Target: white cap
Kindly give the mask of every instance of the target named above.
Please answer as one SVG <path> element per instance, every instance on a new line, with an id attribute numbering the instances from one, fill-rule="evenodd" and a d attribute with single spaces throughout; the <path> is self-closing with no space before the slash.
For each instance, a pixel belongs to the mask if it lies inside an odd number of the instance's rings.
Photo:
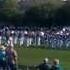
<path id="1" fill-rule="evenodd" d="M 28 34 L 28 32 L 26 31 L 24 31 L 24 34 Z"/>
<path id="2" fill-rule="evenodd" d="M 40 32 L 40 35 L 43 36 L 44 36 L 44 32 Z"/>
<path id="3" fill-rule="evenodd" d="M 14 34 L 14 31 L 12 29 L 11 33 Z"/>
<path id="4" fill-rule="evenodd" d="M 58 32 L 55 34 L 59 35 L 61 33 Z"/>
<path id="5" fill-rule="evenodd" d="M 64 33 L 66 30 L 64 27 L 63 29 Z"/>
<path id="6" fill-rule="evenodd" d="M 46 58 L 43 60 L 47 63 L 49 60 L 50 59 Z"/>

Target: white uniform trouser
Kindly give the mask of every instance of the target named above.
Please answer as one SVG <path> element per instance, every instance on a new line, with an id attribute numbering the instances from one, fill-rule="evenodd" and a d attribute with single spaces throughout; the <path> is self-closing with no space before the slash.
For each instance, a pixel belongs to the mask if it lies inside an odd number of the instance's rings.
<path id="1" fill-rule="evenodd" d="M 32 38 L 27 38 L 27 46 L 33 45 L 32 44 Z"/>
<path id="2" fill-rule="evenodd" d="M 15 37 L 14 42 L 15 46 L 18 42 L 18 38 L 16 37 Z"/>
<path id="3" fill-rule="evenodd" d="M 22 46 L 24 42 L 24 37 L 21 37 L 20 40 L 20 46 Z"/>
<path id="4" fill-rule="evenodd" d="M 42 38 L 38 37 L 38 46 L 42 45 L 41 44 L 41 39 Z"/>
<path id="5" fill-rule="evenodd" d="M 12 47 L 14 47 L 14 42 L 12 37 L 10 37 L 8 41 L 8 45 Z"/>
<path id="6" fill-rule="evenodd" d="M 67 41 L 66 46 L 67 49 L 70 45 L 70 41 Z"/>
<path id="7" fill-rule="evenodd" d="M 61 41 L 60 39 L 60 49 L 62 47 L 63 43 L 62 39 Z"/>

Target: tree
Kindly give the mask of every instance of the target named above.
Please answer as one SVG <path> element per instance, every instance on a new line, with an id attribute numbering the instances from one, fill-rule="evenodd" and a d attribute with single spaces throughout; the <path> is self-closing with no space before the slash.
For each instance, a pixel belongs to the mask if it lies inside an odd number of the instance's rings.
<path id="1" fill-rule="evenodd" d="M 5 15 L 9 17 L 14 16 L 17 12 L 17 0 L 6 0 L 4 4 L 3 11 Z"/>
<path id="2" fill-rule="evenodd" d="M 4 0 L 0 0 L 0 13 L 2 11 L 4 4 L 5 1 Z"/>
<path id="3" fill-rule="evenodd" d="M 70 25 L 70 1 L 68 1 L 64 2 L 64 5 L 57 10 L 55 17 L 56 23 L 60 25 Z"/>
<path id="4" fill-rule="evenodd" d="M 62 5 L 63 5 L 63 2 L 61 0 L 58 1 L 58 0 L 48 0 L 48 2 L 44 2 L 44 3 L 37 5 L 32 6 L 32 8 L 29 11 L 26 12 L 26 15 L 30 22 L 33 21 L 35 23 L 36 22 L 37 24 L 40 23 L 40 25 L 42 24 L 42 25 L 49 25 L 50 26 L 50 25 L 55 25 L 55 15 L 58 9 L 63 6 Z M 36 21 L 38 21 L 36 22 Z M 39 22 L 37 23 L 37 22 Z M 31 21 L 30 20 L 31 20 Z"/>

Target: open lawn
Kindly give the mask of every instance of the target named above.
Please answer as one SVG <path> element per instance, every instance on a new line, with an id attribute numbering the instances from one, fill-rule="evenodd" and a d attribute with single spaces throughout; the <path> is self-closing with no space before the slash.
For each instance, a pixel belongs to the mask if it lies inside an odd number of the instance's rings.
<path id="1" fill-rule="evenodd" d="M 61 65 L 64 69 L 65 70 L 70 70 L 70 50 L 61 50 L 49 49 L 35 48 L 26 48 L 20 47 L 16 47 L 16 49 L 18 53 L 18 63 L 21 65 L 35 65 L 41 63 L 43 59 L 47 57 L 51 60 L 53 60 L 55 58 L 59 58 L 60 60 Z"/>

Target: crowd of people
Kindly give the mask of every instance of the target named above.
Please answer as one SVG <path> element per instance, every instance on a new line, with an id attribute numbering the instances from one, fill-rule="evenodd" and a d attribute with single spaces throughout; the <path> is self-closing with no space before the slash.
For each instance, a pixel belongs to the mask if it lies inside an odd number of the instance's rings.
<path id="1" fill-rule="evenodd" d="M 7 44 L 9 41 L 10 40 L 11 41 L 11 45 L 14 45 L 12 44 L 16 45 L 17 44 L 21 46 L 23 45 L 28 47 L 28 46 L 32 45 L 35 46 L 39 45 L 38 46 L 43 45 L 47 46 L 46 45 L 53 48 L 59 48 L 64 47 L 69 48 L 70 46 L 69 47 L 70 43 L 70 28 L 69 27 L 65 27 L 61 29 L 56 29 L 58 28 L 54 29 L 50 29 L 50 30 L 42 28 L 36 29 L 29 30 L 31 29 L 27 28 L 29 29 L 20 29 L 22 30 L 18 29 L 11 29 L 8 27 L 6 27 L 0 30 L 0 44 L 5 43 L 3 44 Z"/>
<path id="2" fill-rule="evenodd" d="M 47 45 L 52 47 L 53 48 L 58 47 L 62 48 L 61 47 L 65 46 L 66 48 L 70 47 L 69 44 L 70 46 L 70 30 L 67 28 L 62 28 L 61 30 L 57 29 L 59 30 L 46 30 L 42 29 L 38 30 L 30 30 L 26 29 L 22 30 L 10 29 L 8 27 L 4 27 L 6 28 L 0 29 L 0 69 L 5 70 L 17 70 L 17 53 L 14 48 L 15 47 L 13 46 L 17 44 L 21 46 L 24 45 L 28 47 L 31 45 L 35 45 L 33 46 L 39 45 L 37 46 L 43 45 Z M 49 65 L 48 60 L 47 58 L 43 61 L 45 62 L 41 64 L 36 67 L 40 69 L 38 70 L 61 70 L 60 66 L 59 65 L 59 61 L 60 60 L 56 59 L 50 64 Z"/>

